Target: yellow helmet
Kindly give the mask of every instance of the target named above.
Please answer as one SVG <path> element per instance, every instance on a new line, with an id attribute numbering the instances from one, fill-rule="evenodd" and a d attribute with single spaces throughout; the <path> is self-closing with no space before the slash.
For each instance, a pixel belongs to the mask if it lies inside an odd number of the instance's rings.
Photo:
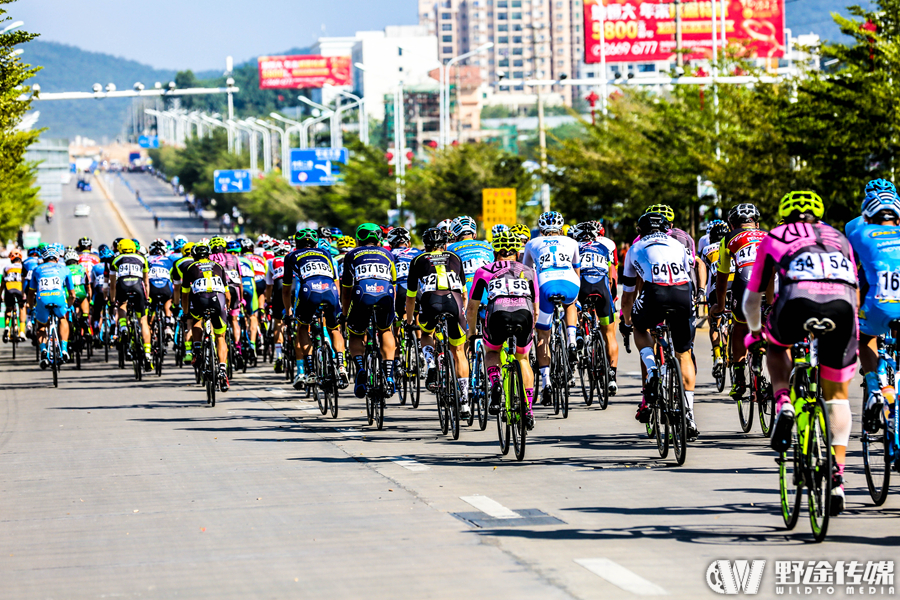
<path id="1" fill-rule="evenodd" d="M 181 252 L 183 256 L 189 256 L 191 255 L 191 251 L 195 244 L 192 242 L 188 242 L 183 245 Z"/>
<path id="2" fill-rule="evenodd" d="M 671 223 L 674 221 L 674 211 L 670 206 L 662 204 L 655 204 L 650 206 L 645 210 L 645 214 L 648 213 L 653 212 L 661 214 Z"/>
<path id="3" fill-rule="evenodd" d="M 493 236 L 492 246 L 494 251 L 500 254 L 509 254 L 518 253 L 522 247 L 522 242 L 519 236 L 509 230 L 499 232 Z"/>
<path id="4" fill-rule="evenodd" d="M 803 213 L 813 214 L 818 220 L 824 217 L 824 204 L 819 195 L 811 191 L 792 191 L 787 194 L 780 200 L 778 214 L 781 219 L 787 221 L 789 217 L 796 217 Z"/>
<path id="5" fill-rule="evenodd" d="M 121 240 L 118 244 L 117 248 L 119 253 L 124 254 L 129 254 L 134 253 L 138 250 L 134 241 L 126 238 Z"/>
<path id="6" fill-rule="evenodd" d="M 568 236 L 569 228 L 570 230 L 570 225 L 566 224 L 564 225 L 563 226 L 561 232 L 563 236 Z"/>
<path id="7" fill-rule="evenodd" d="M 339 250 L 351 249 L 356 247 L 356 242 L 354 238 L 348 235 L 340 237 L 337 241 L 337 246 Z"/>
<path id="8" fill-rule="evenodd" d="M 531 239 L 531 231 L 526 225 L 517 223 L 509 227 L 509 232 L 520 237 L 525 240 Z"/>

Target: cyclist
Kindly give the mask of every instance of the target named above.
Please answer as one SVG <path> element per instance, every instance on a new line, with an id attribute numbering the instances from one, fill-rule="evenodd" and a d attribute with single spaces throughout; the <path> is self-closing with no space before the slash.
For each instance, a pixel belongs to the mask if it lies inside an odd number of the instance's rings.
<path id="1" fill-rule="evenodd" d="M 236 256 L 239 264 L 242 282 L 242 300 L 248 326 L 249 350 L 250 354 L 255 356 L 258 330 L 259 299 L 257 289 L 255 263 L 252 258 L 253 243 L 247 239 L 241 239 L 228 243 L 228 250 Z"/>
<path id="2" fill-rule="evenodd" d="M 145 354 L 145 370 L 152 370 L 152 358 L 150 352 L 151 346 L 150 342 L 151 336 L 147 318 L 147 300 L 149 296 L 149 265 L 147 259 L 138 253 L 134 241 L 129 239 L 123 239 L 118 244 L 119 255 L 114 258 L 110 270 L 110 301 L 118 307 L 119 338 L 122 339 L 127 334 L 126 316 L 128 306 L 140 317 L 141 332 Z"/>
<path id="3" fill-rule="evenodd" d="M 528 406 L 526 425 L 529 430 L 534 427 L 533 405 L 534 387 L 534 377 L 529 358 L 534 326 L 539 314 L 537 280 L 534 270 L 516 260 L 522 245 L 520 238 L 506 229 L 493 234 L 492 246 L 495 254 L 495 261 L 481 268 L 476 272 L 470 293 L 467 311 L 469 330 L 474 332 L 482 299 L 486 293 L 488 302 L 484 326 L 485 363 L 491 386 L 491 401 L 488 412 L 494 416 L 499 412 L 502 393 L 500 366 L 500 351 L 511 331 L 516 337 L 515 357 L 519 363 Z"/>
<path id="4" fill-rule="evenodd" d="M 26 313 L 23 288 L 24 275 L 23 258 L 22 252 L 14 248 L 9 254 L 10 264 L 3 269 L 2 280 L 3 302 L 6 308 L 5 319 L 6 326 L 3 336 L 4 344 L 10 340 L 10 328 L 13 315 L 13 307 L 16 301 L 19 307 L 19 330 L 11 332 L 21 341 L 25 341 Z"/>
<path id="5" fill-rule="evenodd" d="M 396 227 L 389 232 L 386 239 L 394 258 L 397 280 L 397 291 L 395 301 L 395 311 L 399 320 L 403 321 L 406 314 L 406 299 L 408 275 L 410 265 L 415 258 L 423 252 L 419 249 L 411 247 L 411 235 L 408 229 L 401 227 Z"/>
<path id="6" fill-rule="evenodd" d="M 177 309 L 181 310 L 181 318 L 186 331 L 192 329 L 193 322 L 186 308 L 182 303 L 181 292 L 184 276 L 187 270 L 194 260 L 192 254 L 194 243 L 188 242 L 182 248 L 182 258 L 176 260 L 171 271 L 171 277 L 174 287 L 173 304 Z M 191 336 L 185 336 L 184 339 L 185 350 L 184 363 L 192 362 L 193 358 L 192 351 L 192 341 Z"/>
<path id="7" fill-rule="evenodd" d="M 354 384 L 354 392 L 357 398 L 365 397 L 367 375 L 363 358 L 364 340 L 371 316 L 374 312 L 376 326 L 382 333 L 381 353 L 384 360 L 388 398 L 394 394 L 394 376 L 393 371 L 396 346 L 392 328 L 395 317 L 394 306 L 396 270 L 392 254 L 380 246 L 382 240 L 380 227 L 372 223 L 363 223 L 356 230 L 357 247 L 349 251 L 344 257 L 344 269 L 341 278 L 342 292 L 341 297 L 343 313 L 346 317 L 346 324 L 350 335 L 349 350 L 358 368 Z"/>
<path id="8" fill-rule="evenodd" d="M 448 236 L 448 241 L 452 235 L 452 227 L 453 219 L 446 219 L 439 222 L 435 227 L 446 232 Z"/>
<path id="9" fill-rule="evenodd" d="M 604 242 L 600 241 L 599 227 L 593 220 L 576 225 L 573 229 L 575 238 L 579 245 L 579 252 L 581 257 L 580 286 L 578 300 L 583 309 L 592 306 L 599 319 L 599 328 L 606 341 L 606 351 L 609 367 L 608 391 L 611 396 L 617 393 L 617 382 L 618 346 L 615 334 L 615 308 L 613 286 L 611 279 L 611 273 L 614 269 L 613 253 Z M 578 335 L 576 343 L 583 346 L 584 338 Z"/>
<path id="10" fill-rule="evenodd" d="M 731 286 L 732 295 L 731 304 L 733 326 L 731 338 L 732 358 L 734 362 L 734 380 L 730 395 L 733 399 L 741 399 L 746 391 L 746 348 L 744 344 L 744 336 L 748 333 L 745 316 L 742 306 L 744 292 L 751 277 L 759 245 L 766 235 L 765 231 L 759 229 L 759 212 L 755 205 L 746 203 L 735 205 L 728 213 L 728 222 L 732 229 L 720 242 L 719 259 L 717 264 L 716 285 L 716 303 L 711 309 L 711 314 L 719 314 L 724 310 L 729 277 L 734 277 Z"/>
<path id="11" fill-rule="evenodd" d="M 323 314 L 326 326 L 330 333 L 338 367 L 339 383 L 343 389 L 349 383 L 344 358 L 344 341 L 339 329 L 342 315 L 337 273 L 329 253 L 318 247 L 318 236 L 315 230 L 307 228 L 297 231 L 294 237 L 296 249 L 285 257 L 282 293 L 282 299 L 289 315 L 293 312 L 297 324 L 295 341 L 296 357 L 296 370 L 293 384 L 296 390 L 309 383 L 315 383 L 316 375 L 312 368 L 310 326 L 320 307 L 325 305 Z"/>
<path id="12" fill-rule="evenodd" d="M 660 213 L 649 212 L 641 216 L 638 222 L 640 239 L 627 251 L 622 278 L 623 290 L 621 331 L 624 336 L 634 332 L 634 339 L 642 360 L 642 370 L 646 371 L 643 398 L 635 416 L 640 423 L 649 423 L 651 409 L 649 405 L 657 400 L 653 395 L 657 387 L 659 373 L 654 354 L 654 342 L 649 330 L 664 320 L 670 329 L 675 353 L 681 365 L 687 408 L 687 439 L 694 439 L 699 436 L 693 413 L 695 370 L 690 351 L 694 332 L 694 326 L 690 277 L 691 261 L 682 244 L 668 234 L 669 220 Z"/>
<path id="13" fill-rule="evenodd" d="M 845 230 L 860 266 L 859 276 L 862 304 L 859 309 L 860 343 L 859 358 L 868 390 L 864 414 L 863 424 L 870 433 L 877 432 L 879 424 L 878 415 L 883 409 L 885 402 L 890 405 L 891 416 L 887 421 L 891 423 L 895 394 L 892 381 L 879 381 L 878 365 L 877 336 L 890 334 L 890 323 L 900 318 L 900 232 L 900 198 L 893 184 L 883 179 L 868 182 L 861 210 L 862 216 L 847 224 Z"/>
<path id="14" fill-rule="evenodd" d="M 174 237 L 172 244 L 172 252 L 169 254 L 169 258 L 174 262 L 178 260 L 184 256 L 184 246 L 189 242 L 185 236 L 179 234 Z"/>
<path id="15" fill-rule="evenodd" d="M 284 260 L 287 250 L 282 244 L 276 242 L 272 244 L 273 252 L 273 257 L 267 261 L 266 282 L 266 290 L 265 294 L 271 308 L 272 324 L 274 328 L 274 372 L 283 373 L 283 338 L 282 321 L 285 310 L 282 293 L 284 270 Z"/>
<path id="16" fill-rule="evenodd" d="M 531 232 L 526 225 L 517 223 L 510 227 L 510 232 L 517 236 L 520 240 L 523 248 L 531 238 Z M 523 259 L 523 255 L 521 250 L 517 259 L 521 262 Z"/>
<path id="17" fill-rule="evenodd" d="M 705 291 L 707 305 L 711 310 L 716 304 L 716 289 L 718 265 L 721 241 L 730 231 L 728 224 L 721 220 L 713 220 L 707 227 L 707 234 L 700 241 L 706 241 L 706 245 L 702 246 L 700 250 L 701 260 L 698 265 L 701 280 L 706 280 Z M 722 367 L 724 361 L 718 345 L 719 330 L 710 323 L 709 332 L 709 338 L 714 351 L 714 371 Z M 731 272 L 728 276 L 727 283 L 729 290 L 734 276 L 734 266 L 733 261 L 730 265 Z"/>
<path id="18" fill-rule="evenodd" d="M 688 233 L 683 230 L 674 227 L 674 211 L 670 206 L 663 204 L 656 204 L 648 207 L 645 211 L 645 213 L 655 212 L 663 215 L 669 224 L 669 228 L 668 235 L 679 241 L 684 247 L 690 259 L 692 267 L 694 263 L 696 255 L 695 246 L 693 239 Z"/>
<path id="19" fill-rule="evenodd" d="M 795 413 L 788 391 L 792 360 L 789 353 L 791 346 L 807 337 L 806 325 L 811 322 L 831 326 L 833 330 L 819 335 L 818 356 L 823 394 L 827 405 L 836 467 L 833 479 L 832 500 L 833 515 L 840 512 L 844 505 L 843 475 L 847 445 L 852 425 L 852 416 L 849 404 L 849 383 L 853 376 L 858 347 L 857 310 L 857 275 L 853 251 L 848 240 L 837 230 L 821 222 L 824 212 L 823 201 L 814 191 L 796 191 L 786 194 L 779 203 L 779 215 L 785 222 L 768 233 L 757 249 L 757 262 L 743 299 L 743 309 L 750 330 L 745 343 L 754 346 L 761 342 L 762 323 L 760 310 L 763 294 L 770 290 L 777 274 L 780 286 L 766 324 L 767 364 L 775 393 L 777 412 L 770 442 L 774 451 L 784 452 L 789 448 Z"/>
<path id="20" fill-rule="evenodd" d="M 437 376 L 433 345 L 433 334 L 440 314 L 448 315 L 448 340 L 453 351 L 456 364 L 456 373 L 461 397 L 460 418 L 468 418 L 470 413 L 469 398 L 469 365 L 465 350 L 466 335 L 465 288 L 465 276 L 460 256 L 447 250 L 448 236 L 442 229 L 432 228 L 422 233 L 425 252 L 417 256 L 410 265 L 407 283 L 406 318 L 408 326 L 412 328 L 415 317 L 414 310 L 417 299 L 420 307 L 419 326 L 423 332 L 421 340 L 428 370 L 425 387 L 434 385 Z"/>
<path id="21" fill-rule="evenodd" d="M 89 272 L 92 267 L 100 262 L 99 256 L 91 251 L 92 247 L 92 240 L 86 236 L 79 239 L 76 250 L 79 254 L 78 262 L 85 266 L 86 271 Z"/>
<path id="22" fill-rule="evenodd" d="M 75 301 L 71 304 L 75 310 L 75 317 L 86 336 L 92 336 L 92 331 L 89 324 L 89 301 L 91 297 L 91 291 L 88 273 L 85 266 L 79 262 L 80 257 L 79 253 L 74 250 L 70 250 L 65 253 L 64 260 L 71 277 L 75 296 Z"/>
<path id="23" fill-rule="evenodd" d="M 28 307 L 33 309 L 39 345 L 41 370 L 49 366 L 48 360 L 46 327 L 51 313 L 59 319 L 59 332 L 62 362 L 68 362 L 68 347 L 69 325 L 65 317 L 68 308 L 74 300 L 74 288 L 68 269 L 58 263 L 59 256 L 58 251 L 52 244 L 42 247 L 41 254 L 42 262 L 33 269 L 25 287 Z"/>
<path id="24" fill-rule="evenodd" d="M 562 215 L 556 211 L 544 212 L 539 218 L 538 225 L 541 235 L 527 242 L 523 251 L 523 265 L 534 268 L 537 273 L 540 300 L 539 305 L 540 313 L 536 324 L 538 343 L 537 357 L 541 376 L 542 404 L 551 405 L 549 337 L 555 304 L 550 300 L 550 295 L 562 295 L 566 322 L 570 365 L 575 363 L 577 320 L 577 310 L 575 304 L 580 290 L 580 256 L 577 242 L 570 238 L 562 236 L 561 232 L 564 222 Z"/>
<path id="25" fill-rule="evenodd" d="M 170 257 L 166 256 L 167 248 L 164 240 L 158 239 L 150 244 L 149 249 L 150 257 L 149 261 L 150 299 L 151 305 L 162 302 L 165 316 L 165 332 L 166 340 L 172 340 L 174 321 L 171 308 L 174 295 L 174 285 L 171 274 L 174 262 Z"/>
<path id="26" fill-rule="evenodd" d="M 506 232 L 510 229 L 508 225 L 502 224 L 494 224 L 491 229 L 491 239 L 498 235 L 502 232 Z"/>
<path id="27" fill-rule="evenodd" d="M 214 334 L 219 365 L 218 370 L 219 388 L 224 392 L 228 390 L 227 365 L 228 348 L 225 336 L 227 327 L 226 320 L 226 308 L 229 304 L 230 289 L 225 283 L 226 277 L 224 268 L 218 263 L 210 260 L 210 248 L 206 244 L 198 243 L 191 248 L 192 261 L 185 272 L 181 288 L 184 301 L 185 314 L 189 314 L 192 322 L 192 341 L 199 346 L 202 342 L 203 332 L 201 321 L 206 310 L 211 309 L 215 311 L 210 323 Z"/>
<path id="28" fill-rule="evenodd" d="M 109 280 L 110 266 L 115 255 L 113 251 L 105 244 L 101 244 L 98 248 L 98 254 L 100 259 L 100 263 L 92 267 L 89 276 L 92 293 L 91 303 L 92 309 L 91 318 L 93 330 L 96 332 L 100 331 L 100 319 L 104 309 L 106 306 L 109 293 Z M 95 345 L 99 344 L 102 340 L 95 338 Z"/>
<path id="29" fill-rule="evenodd" d="M 209 243 L 211 261 L 219 263 L 225 271 L 226 279 L 226 284 L 229 288 L 229 313 L 231 320 L 233 338 L 236 350 L 235 357 L 235 366 L 241 369 L 241 333 L 239 321 L 239 304 L 242 299 L 242 283 L 238 259 L 227 251 L 227 242 L 221 237 L 212 237 Z"/>
<path id="30" fill-rule="evenodd" d="M 491 244 L 488 242 L 474 239 L 477 231 L 477 226 L 473 218 L 468 216 L 458 216 L 451 224 L 452 235 L 457 240 L 448 245 L 448 250 L 456 254 L 461 260 L 465 277 L 467 292 L 470 292 L 475 273 L 481 267 L 493 262 L 494 254 Z M 482 297 L 482 301 L 487 300 Z"/>

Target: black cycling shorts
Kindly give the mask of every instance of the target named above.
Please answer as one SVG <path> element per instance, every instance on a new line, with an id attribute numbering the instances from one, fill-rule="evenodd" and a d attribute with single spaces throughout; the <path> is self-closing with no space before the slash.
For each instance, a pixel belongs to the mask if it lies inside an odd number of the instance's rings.
<path id="1" fill-rule="evenodd" d="M 283 303 L 282 293 L 283 284 L 281 279 L 276 279 L 273 286 L 272 298 L 267 299 L 269 304 L 272 308 L 272 315 L 274 319 L 282 320 L 285 307 Z"/>
<path id="2" fill-rule="evenodd" d="M 5 290 L 3 294 L 3 302 L 5 305 L 7 311 L 11 311 L 15 301 L 17 301 L 20 308 L 25 307 L 24 293 L 19 290 Z"/>
<path id="3" fill-rule="evenodd" d="M 190 300 L 189 313 L 192 319 L 199 321 L 208 309 L 212 309 L 214 313 L 211 318 L 211 324 L 215 334 L 222 335 L 226 330 L 226 323 L 225 319 L 226 313 L 224 292 L 211 295 L 190 294 Z"/>
<path id="4" fill-rule="evenodd" d="M 370 316 L 374 313 L 376 326 L 381 332 L 390 329 L 395 319 L 394 294 L 385 294 L 376 298 L 370 295 L 361 295 L 360 299 L 355 298 L 351 303 L 347 317 L 347 327 L 350 332 L 356 335 L 364 335 L 369 325 Z"/>
<path id="5" fill-rule="evenodd" d="M 142 283 L 127 285 L 117 282 L 116 287 L 116 303 L 117 307 L 121 307 L 127 301 L 130 307 L 136 314 L 141 315 L 145 314 L 147 307 L 147 297 L 146 299 L 144 288 Z"/>
<path id="6" fill-rule="evenodd" d="M 672 336 L 673 345 L 676 352 L 683 353 L 691 349 L 694 333 L 694 314 L 692 306 L 691 285 L 687 284 L 676 286 L 663 286 L 645 283 L 641 292 L 634 304 L 632 311 L 632 321 L 636 330 L 643 331 L 651 330 L 664 321 L 668 326 Z"/>
<path id="7" fill-rule="evenodd" d="M 489 350 L 496 351 L 504 344 L 511 334 L 515 334 L 516 342 L 516 354 L 525 355 L 530 351 L 534 330 L 534 313 L 526 308 L 513 311 L 498 311 L 488 312 L 484 327 L 484 343 Z"/>
<path id="8" fill-rule="evenodd" d="M 465 342 L 467 326 L 463 309 L 463 298 L 459 292 L 451 291 L 447 292 L 428 292 L 422 295 L 420 302 L 419 324 L 422 330 L 428 333 L 432 333 L 437 325 L 438 316 L 442 313 L 448 313 L 448 331 L 451 345 L 458 346 Z"/>
<path id="9" fill-rule="evenodd" d="M 173 298 L 173 291 L 166 288 L 156 288 L 151 285 L 150 290 L 150 294 L 151 304 L 158 302 L 164 304 Z"/>
<path id="10" fill-rule="evenodd" d="M 592 305 L 599 318 L 610 318 L 610 322 L 614 321 L 615 307 L 608 284 L 604 282 L 590 283 L 582 278 L 579 292 L 578 301 L 583 310 Z"/>
<path id="11" fill-rule="evenodd" d="M 731 287 L 731 302 L 729 307 L 732 312 L 733 318 L 737 323 L 746 323 L 746 317 L 744 314 L 742 306 L 744 296 L 747 284 L 744 280 L 736 276 Z"/>

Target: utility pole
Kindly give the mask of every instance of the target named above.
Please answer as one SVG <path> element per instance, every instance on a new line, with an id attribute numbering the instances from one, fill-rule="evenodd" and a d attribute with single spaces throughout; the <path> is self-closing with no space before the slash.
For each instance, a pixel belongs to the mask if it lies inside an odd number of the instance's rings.
<path id="1" fill-rule="evenodd" d="M 674 4 L 675 6 L 675 13 L 676 31 L 675 35 L 676 39 L 676 65 L 679 67 L 683 67 L 684 61 L 682 52 L 682 13 L 681 8 L 682 4 L 681 0 L 675 0 Z"/>

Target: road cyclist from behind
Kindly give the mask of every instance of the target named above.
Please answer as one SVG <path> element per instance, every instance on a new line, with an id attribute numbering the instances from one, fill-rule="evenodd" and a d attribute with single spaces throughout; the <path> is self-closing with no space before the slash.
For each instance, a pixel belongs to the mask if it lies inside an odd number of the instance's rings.
<path id="1" fill-rule="evenodd" d="M 746 317 L 742 304 L 744 293 L 751 278 L 757 257 L 758 247 L 767 233 L 759 228 L 760 213 L 754 204 L 742 203 L 731 208 L 728 214 L 728 220 L 731 230 L 720 242 L 716 279 L 716 304 L 710 308 L 711 314 L 720 314 L 726 307 L 726 294 L 729 278 L 733 277 L 730 288 L 732 292 L 731 306 L 733 325 L 731 340 L 734 379 L 730 395 L 735 400 L 743 398 L 747 390 L 747 383 L 745 370 L 747 353 L 744 338 L 748 332 Z"/>
<path id="2" fill-rule="evenodd" d="M 641 423 L 649 423 L 651 415 L 651 406 L 657 399 L 653 397 L 660 374 L 654 353 L 654 342 L 650 332 L 664 319 L 671 333 L 675 354 L 680 363 L 687 407 L 687 439 L 696 439 L 699 435 L 693 411 L 694 390 L 696 376 L 691 354 L 691 349 L 694 332 L 694 321 L 690 275 L 691 265 L 690 258 L 683 245 L 673 237 L 668 235 L 669 221 L 662 213 L 649 212 L 641 216 L 638 222 L 639 239 L 628 251 L 625 258 L 622 279 L 623 288 L 621 333 L 625 336 L 634 333 L 635 343 L 640 353 L 645 379 L 643 398 L 635 417 Z"/>
<path id="3" fill-rule="evenodd" d="M 339 329 L 342 315 L 337 273 L 330 253 L 318 247 L 319 239 L 317 231 L 306 228 L 297 231 L 294 237 L 295 249 L 285 257 L 282 293 L 284 305 L 296 324 L 295 346 L 296 350 L 296 368 L 293 384 L 296 390 L 310 383 L 316 383 L 311 354 L 312 346 L 310 335 L 310 326 L 322 306 L 324 319 L 335 352 L 340 386 L 344 389 L 348 384 L 348 376 L 345 364 L 345 343 Z"/>
<path id="4" fill-rule="evenodd" d="M 223 267 L 226 277 L 226 284 L 229 289 L 230 304 L 228 306 L 232 329 L 234 345 L 236 350 L 235 355 L 236 361 L 234 366 L 239 369 L 243 366 L 237 362 L 241 360 L 241 331 L 239 319 L 240 310 L 239 305 L 242 300 L 242 280 L 237 257 L 227 251 L 228 242 L 223 238 L 218 236 L 210 239 L 209 243 L 210 253 L 210 260 L 219 264 Z"/>
<path id="5" fill-rule="evenodd" d="M 229 387 L 227 372 L 228 348 L 225 336 L 227 327 L 226 319 L 230 290 L 227 284 L 225 271 L 221 264 L 210 259 L 210 247 L 204 243 L 197 243 L 190 249 L 193 260 L 185 271 L 181 286 L 182 300 L 185 314 L 190 315 L 192 326 L 193 347 L 199 351 L 203 336 L 202 320 L 206 311 L 212 311 L 210 324 L 214 335 L 219 365 L 218 370 L 219 389 L 224 393 Z M 199 356 L 193 356 L 195 361 Z"/>
<path id="6" fill-rule="evenodd" d="M 60 257 L 58 249 L 52 245 L 45 245 L 40 250 L 41 263 L 34 268 L 25 286 L 28 307 L 33 309 L 40 354 L 40 368 L 45 369 L 49 366 L 47 346 L 46 326 L 52 314 L 59 319 L 59 331 L 61 355 L 63 363 L 69 360 L 68 350 L 69 324 L 65 317 L 69 307 L 74 300 L 74 288 L 69 270 L 65 266 L 58 263 Z"/>
<path id="7" fill-rule="evenodd" d="M 451 233 L 455 241 L 448 245 L 447 250 L 456 254 L 461 260 L 466 282 L 467 294 L 471 289 L 475 274 L 478 269 L 492 262 L 494 258 L 494 252 L 492 246 L 489 242 L 475 239 L 477 228 L 475 220 L 469 216 L 459 216 L 451 222 Z"/>
<path id="8" fill-rule="evenodd" d="M 256 344 L 259 328 L 258 316 L 260 308 L 256 269 L 256 263 L 253 258 L 254 243 L 250 240 L 243 238 L 227 244 L 228 251 L 237 257 L 240 269 L 242 284 L 242 301 L 248 327 L 248 334 L 250 355 L 256 355 Z"/>
<path id="9" fill-rule="evenodd" d="M 561 234 L 565 219 L 558 211 L 544 212 L 539 218 L 538 225 L 541 235 L 528 241 L 523 250 L 523 264 L 536 270 L 539 293 L 539 315 L 536 324 L 538 342 L 537 355 L 540 370 L 542 393 L 542 405 L 552 404 L 552 394 L 550 378 L 550 359 L 549 342 L 554 305 L 549 297 L 558 295 L 563 297 L 570 364 L 575 365 L 576 355 L 577 309 L 575 304 L 580 290 L 580 257 L 578 242 Z"/>
<path id="10" fill-rule="evenodd" d="M 74 250 L 67 250 L 64 259 L 67 270 L 69 270 L 73 285 L 75 299 L 72 305 L 75 310 L 73 325 L 80 327 L 82 332 L 89 337 L 94 335 L 90 323 L 90 298 L 92 297 L 90 280 L 86 265 L 79 262 L 79 254 Z"/>
<path id="11" fill-rule="evenodd" d="M 533 406 L 534 386 L 534 374 L 528 357 L 533 341 L 533 331 L 539 315 L 539 296 L 535 271 L 516 260 L 522 245 L 520 238 L 506 229 L 493 234 L 492 244 L 495 260 L 477 270 L 469 294 L 467 317 L 470 332 L 474 332 L 481 306 L 481 300 L 486 297 L 487 301 L 483 341 L 486 349 L 485 362 L 491 390 L 489 414 L 495 415 L 499 413 L 502 396 L 500 361 L 500 351 L 512 332 L 516 338 L 515 357 L 521 369 L 523 385 L 528 404 L 526 426 L 530 431 L 534 426 Z"/>
<path id="12" fill-rule="evenodd" d="M 827 406 L 835 466 L 831 504 L 834 515 L 844 508 L 843 476 L 846 452 L 852 425 L 852 415 L 849 404 L 849 383 L 854 373 L 858 347 L 858 327 L 857 322 L 858 282 L 853 250 L 845 235 L 821 221 L 824 214 L 824 203 L 814 191 L 795 191 L 786 194 L 779 203 L 779 216 L 784 222 L 768 233 L 758 246 L 755 267 L 743 298 L 743 309 L 750 332 L 744 343 L 755 347 L 762 342 L 763 325 L 767 342 L 767 363 L 775 395 L 777 412 L 770 442 L 775 452 L 784 453 L 790 447 L 795 411 L 789 395 L 789 379 L 793 364 L 789 349 L 808 336 L 807 325 L 826 326 L 830 330 L 818 335 L 818 360 L 823 394 Z M 776 274 L 780 284 L 766 323 L 762 322 L 760 309 L 763 295 L 772 285 Z"/>
<path id="13" fill-rule="evenodd" d="M 395 261 L 397 290 L 395 301 L 395 309 L 398 320 L 403 321 L 406 315 L 406 302 L 408 286 L 408 277 L 410 265 L 415 258 L 423 252 L 419 249 L 411 246 L 411 235 L 408 229 L 401 227 L 395 227 L 387 234 L 386 239 Z"/>
<path id="14" fill-rule="evenodd" d="M 717 304 L 717 297 L 716 290 L 718 278 L 718 270 L 721 242 L 730 230 L 728 224 L 721 220 L 712 220 L 707 227 L 707 234 L 701 239 L 702 245 L 699 256 L 701 260 L 698 266 L 701 280 L 705 280 L 705 295 L 708 307 L 711 308 Z M 719 337 L 719 329 L 711 322 L 709 326 L 709 338 L 715 353 L 714 359 L 713 372 L 726 368 L 725 357 L 720 355 L 718 343 Z M 727 290 L 731 288 L 731 283 L 734 277 L 734 263 L 733 260 L 730 264 L 731 273 L 727 277 Z"/>
<path id="15" fill-rule="evenodd" d="M 174 321 L 172 310 L 172 306 L 174 295 L 174 285 L 171 272 L 175 262 L 167 255 L 168 249 L 164 240 L 156 239 L 149 245 L 149 266 L 150 296 L 151 304 L 161 303 L 165 314 L 165 331 L 166 341 L 171 340 L 173 335 Z"/>
<path id="16" fill-rule="evenodd" d="M 365 398 L 367 375 L 364 359 L 365 336 L 373 313 L 376 327 L 381 333 L 381 351 L 385 371 L 386 399 L 394 394 L 394 362 L 396 351 L 396 343 L 392 328 L 395 317 L 395 284 L 397 278 L 393 255 L 382 247 L 382 230 L 377 224 L 364 223 L 357 227 L 355 234 L 358 246 L 347 253 L 343 261 L 343 272 L 340 279 L 342 291 L 341 296 L 342 308 L 349 334 L 349 350 L 357 367 L 357 372 L 354 384 L 354 393 L 357 398 Z"/>
<path id="17" fill-rule="evenodd" d="M 93 243 L 91 238 L 83 237 L 78 240 L 75 249 L 79 255 L 78 262 L 84 266 L 89 273 L 92 267 L 100 262 L 99 254 L 92 251 L 92 247 Z"/>
<path id="18" fill-rule="evenodd" d="M 282 327 L 282 321 L 285 311 L 283 300 L 283 293 L 284 261 L 289 249 L 279 242 L 275 241 L 272 245 L 273 257 L 267 261 L 266 280 L 266 290 L 265 295 L 269 302 L 272 314 L 272 325 L 274 329 L 274 372 L 283 373 L 283 345 L 284 335 Z"/>
<path id="19" fill-rule="evenodd" d="M 101 244 L 98 249 L 99 262 L 90 269 L 89 278 L 92 292 L 91 305 L 91 318 L 93 332 L 100 332 L 100 320 L 106 307 L 109 296 L 110 266 L 116 254 L 105 244 Z M 99 347 L 100 339 L 95 336 L 95 345 Z"/>
<path id="20" fill-rule="evenodd" d="M 859 357 L 868 393 L 865 403 L 863 425 L 869 433 L 877 433 L 880 421 L 879 413 L 888 405 L 884 421 L 892 426 L 895 407 L 895 382 L 889 381 L 887 373 L 878 373 L 878 359 L 877 336 L 891 336 L 891 322 L 900 319 L 900 225 L 900 198 L 893 183 L 877 178 L 867 184 L 861 209 L 862 215 L 846 224 L 845 231 L 858 260 L 861 305 L 859 309 L 860 346 Z"/>
<path id="21" fill-rule="evenodd" d="M 113 260 L 110 270 L 110 300 L 118 309 L 119 340 L 124 339 L 127 330 L 126 317 L 129 306 L 139 316 L 145 357 L 144 367 L 146 371 L 152 370 L 151 337 L 147 314 L 149 291 L 149 264 L 146 258 L 137 252 L 136 244 L 131 239 L 122 239 L 117 246 L 119 254 Z"/>
<path id="22" fill-rule="evenodd" d="M 194 261 L 192 254 L 192 250 L 195 244 L 189 241 L 182 247 L 181 251 L 182 257 L 176 260 L 171 271 L 171 278 L 174 286 L 173 305 L 176 309 L 181 311 L 182 324 L 186 332 L 193 328 L 193 321 L 186 307 L 182 302 L 182 293 L 181 293 L 184 277 L 187 270 Z M 186 335 L 184 337 L 185 355 L 184 353 L 183 363 L 193 363 L 193 344 L 192 337 Z"/>
<path id="23" fill-rule="evenodd" d="M 3 335 L 3 342 L 7 344 L 12 336 L 16 336 L 19 342 L 25 341 L 26 321 L 27 314 L 24 293 L 24 286 L 25 276 L 23 264 L 23 255 L 20 250 L 16 249 L 9 252 L 10 264 L 4 267 L 2 275 L 2 296 L 5 307 L 5 327 Z M 18 321 L 18 330 L 10 331 L 13 315 L 14 307 L 17 303 L 19 308 Z"/>

